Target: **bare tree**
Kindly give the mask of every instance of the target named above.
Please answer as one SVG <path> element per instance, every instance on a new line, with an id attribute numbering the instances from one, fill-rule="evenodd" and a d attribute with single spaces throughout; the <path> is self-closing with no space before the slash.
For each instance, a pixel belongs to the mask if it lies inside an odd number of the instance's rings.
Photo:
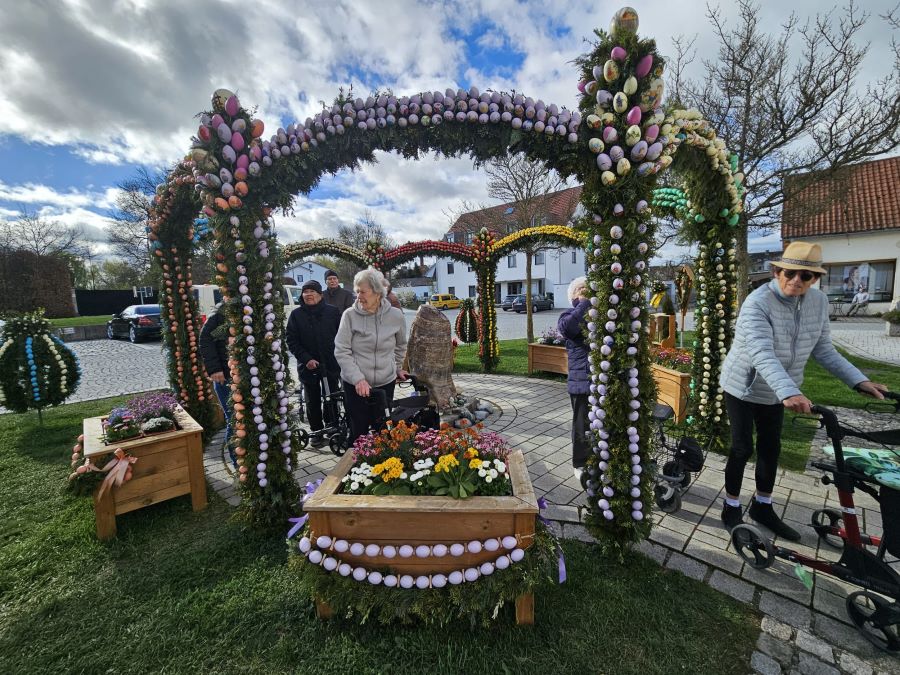
<path id="1" fill-rule="evenodd" d="M 120 191 L 115 203 L 115 208 L 109 215 L 114 222 L 106 229 L 109 242 L 117 255 L 136 270 L 139 278 L 143 278 L 150 270 L 150 261 L 146 229 L 148 225 L 152 198 L 158 185 L 166 181 L 166 173 L 162 171 L 152 171 L 140 166 L 135 175 L 118 184 Z"/>
<path id="2" fill-rule="evenodd" d="M 30 212 L 25 208 L 21 208 L 18 218 L 14 221 L 0 221 L 0 247 L 6 250 L 24 250 L 43 256 L 58 255 L 64 253 L 79 256 L 83 248 L 83 233 L 80 228 L 69 227 L 58 221 L 45 218 L 34 212 Z"/>
<path id="3" fill-rule="evenodd" d="M 749 0 L 738 0 L 738 19 L 733 27 L 726 24 L 719 8 L 707 6 L 707 16 L 720 43 L 717 58 L 703 61 L 705 75 L 701 82 L 683 80 L 683 69 L 692 57 L 692 41 L 676 40 L 677 66 L 670 75 L 671 90 L 676 91 L 681 103 L 698 109 L 738 157 L 738 169 L 744 176 L 744 209 L 739 226 L 737 251 L 740 278 L 746 278 L 748 269 L 747 240 L 748 230 L 771 231 L 780 225 L 783 202 L 804 189 L 813 180 L 838 173 L 842 167 L 888 153 L 900 145 L 900 53 L 887 74 L 861 87 L 857 81 L 869 45 L 858 44 L 860 32 L 869 18 L 851 1 L 839 15 L 832 10 L 802 22 L 793 14 L 786 18 L 778 35 L 765 33 L 760 25 L 760 8 Z M 897 8 L 884 18 L 896 28 L 899 14 Z M 785 181 L 785 178 L 805 173 L 810 179 Z M 739 302 L 744 299 L 747 289 L 742 283 L 739 288 Z M 808 208 L 822 209 L 828 205 L 812 205 Z"/>
<path id="4" fill-rule="evenodd" d="M 530 160 L 521 154 L 508 154 L 490 161 L 483 167 L 488 179 L 487 187 L 489 196 L 504 203 L 513 204 L 511 213 L 497 214 L 501 222 L 484 224 L 490 228 L 501 231 L 501 235 L 548 223 L 550 202 L 547 197 L 565 187 L 565 183 L 556 172 L 548 168 L 543 162 Z M 540 249 L 531 246 L 521 248 L 525 254 L 525 282 L 527 329 L 527 338 L 529 343 L 534 341 L 532 309 L 532 265 L 535 253 Z"/>

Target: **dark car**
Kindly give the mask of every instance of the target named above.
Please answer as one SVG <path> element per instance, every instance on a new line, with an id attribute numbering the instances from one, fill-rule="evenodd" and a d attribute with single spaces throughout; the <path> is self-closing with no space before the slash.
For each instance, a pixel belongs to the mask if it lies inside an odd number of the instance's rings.
<path id="1" fill-rule="evenodd" d="M 516 300 L 521 298 L 521 302 L 525 302 L 525 295 L 519 294 L 510 294 L 505 297 L 501 304 L 502 311 L 508 311 L 513 309 L 513 304 Z"/>
<path id="2" fill-rule="evenodd" d="M 532 311 L 535 312 L 542 310 L 546 310 L 553 309 L 554 305 L 552 298 L 539 294 L 534 294 L 532 297 Z M 517 313 L 523 313 L 526 309 L 526 295 L 521 295 L 516 297 L 512 305 L 512 309 Z"/>
<path id="3" fill-rule="evenodd" d="M 161 337 L 161 330 L 160 309 L 159 305 L 147 305 L 134 305 L 127 307 L 119 314 L 114 314 L 107 324 L 107 335 L 109 339 L 115 339 L 119 337 L 127 337 L 133 344 L 144 339 Z"/>

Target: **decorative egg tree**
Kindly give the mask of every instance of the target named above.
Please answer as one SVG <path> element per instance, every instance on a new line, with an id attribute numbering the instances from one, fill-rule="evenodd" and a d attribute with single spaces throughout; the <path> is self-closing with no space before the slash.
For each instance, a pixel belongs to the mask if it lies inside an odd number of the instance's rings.
<path id="1" fill-rule="evenodd" d="M 74 393 L 80 380 L 81 373 L 77 357 L 60 339 L 51 333 L 51 323 L 43 317 L 43 309 L 19 316 L 8 317 L 0 335 L 0 405 L 19 413 L 36 408 L 42 424 L 42 408 L 59 404 Z"/>
<path id="2" fill-rule="evenodd" d="M 576 61 L 581 72 L 579 111 L 571 111 L 516 93 L 450 89 L 399 97 L 386 93 L 353 99 L 342 91 L 332 104 L 302 123 L 290 124 L 263 141 L 264 123 L 251 117 L 231 91 L 217 90 L 211 110 L 202 114 L 192 150 L 158 190 L 152 224 L 153 255 L 168 276 L 165 316 L 170 326 L 171 377 L 188 406 L 210 401 L 196 350 L 196 305 L 190 292 L 189 254 L 193 220 L 199 209 L 217 240 L 217 280 L 224 293 L 231 336 L 232 393 L 244 507 L 254 520 L 279 522 L 296 501 L 288 423 L 280 261 L 274 256 L 270 215 L 274 208 L 289 209 L 295 194 L 308 193 L 325 175 L 373 161 L 375 150 L 398 152 L 410 160 L 429 150 L 448 156 L 468 155 L 478 163 L 511 152 L 542 160 L 564 177 L 575 177 L 584 184 L 581 202 L 587 214 L 578 225 L 581 239 L 568 228 L 537 228 L 493 242 L 490 233 L 481 232 L 470 247 L 441 242 L 417 242 L 387 251 L 372 243 L 362 252 L 341 250 L 321 240 L 285 248 L 287 260 L 317 251 L 335 253 L 386 270 L 417 255 L 441 255 L 471 263 L 478 277 L 481 359 L 486 372 L 495 368 L 498 359 L 494 290 L 497 259 L 529 241 L 578 242 L 587 250 L 592 308 L 586 330 L 591 347 L 591 423 L 595 453 L 589 465 L 588 525 L 617 551 L 648 535 L 651 482 L 644 470 L 654 394 L 646 340 L 640 339 L 646 324 L 646 270 L 654 245 L 650 203 L 657 173 L 670 167 L 683 171 L 686 193 L 694 208 L 694 233 L 702 246 L 697 278 L 703 304 L 700 315 L 697 425 L 709 435 L 720 433 L 724 421 L 717 369 L 732 336 L 734 275 L 731 231 L 741 212 L 741 193 L 724 145 L 696 112 L 661 110 L 663 61 L 652 41 L 637 37 L 638 16 L 632 8 L 616 13 L 608 33 L 599 30 L 593 50 Z"/>

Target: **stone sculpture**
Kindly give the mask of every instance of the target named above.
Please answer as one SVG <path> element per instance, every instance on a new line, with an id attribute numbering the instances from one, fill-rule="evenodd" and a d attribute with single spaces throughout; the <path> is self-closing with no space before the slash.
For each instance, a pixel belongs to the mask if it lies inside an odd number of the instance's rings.
<path id="1" fill-rule="evenodd" d="M 452 377 L 454 350 L 451 337 L 451 326 L 449 320 L 433 306 L 426 304 L 419 308 L 411 325 L 407 348 L 407 361 L 408 371 L 429 388 L 431 402 L 435 404 L 440 412 L 445 412 L 451 407 L 451 400 L 457 393 Z"/>

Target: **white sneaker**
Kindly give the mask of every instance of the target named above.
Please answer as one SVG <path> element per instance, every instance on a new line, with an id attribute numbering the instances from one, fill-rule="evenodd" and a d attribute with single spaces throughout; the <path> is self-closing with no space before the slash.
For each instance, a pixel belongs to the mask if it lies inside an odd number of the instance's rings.
<path id="1" fill-rule="evenodd" d="M 575 467 L 573 468 L 574 476 L 575 478 L 580 481 L 583 474 L 584 469 L 579 467 Z"/>

